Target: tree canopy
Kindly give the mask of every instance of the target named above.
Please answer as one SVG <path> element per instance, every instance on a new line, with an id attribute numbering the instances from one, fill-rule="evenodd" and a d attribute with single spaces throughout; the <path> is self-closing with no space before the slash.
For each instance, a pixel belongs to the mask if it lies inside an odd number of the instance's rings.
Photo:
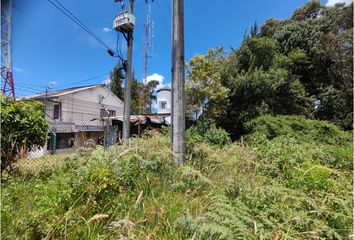
<path id="1" fill-rule="evenodd" d="M 285 20 L 268 19 L 262 26 L 253 25 L 249 34 L 245 36 L 239 48 L 226 55 L 222 48 L 211 49 L 204 55 L 198 55 L 191 59 L 188 65 L 188 75 L 189 79 L 186 84 L 187 114 L 211 119 L 227 130 L 234 139 L 244 133 L 244 123 L 263 114 L 280 115 L 301 115 L 311 118 L 330 121 L 346 130 L 352 129 L 353 100 L 353 15 L 353 5 L 338 4 L 333 7 L 326 7 L 316 0 L 312 0 L 296 10 L 290 18 Z"/>

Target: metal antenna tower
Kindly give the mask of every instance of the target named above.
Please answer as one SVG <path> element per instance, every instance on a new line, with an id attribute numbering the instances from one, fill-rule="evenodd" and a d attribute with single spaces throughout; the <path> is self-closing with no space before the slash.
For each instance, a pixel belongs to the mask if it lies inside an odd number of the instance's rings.
<path id="1" fill-rule="evenodd" d="M 10 98 L 15 98 L 14 79 L 13 81 L 12 64 L 11 46 L 12 34 L 11 27 L 12 9 L 12 0 L 1 0 L 1 83 L 2 93 L 6 96 Z"/>
<path id="2" fill-rule="evenodd" d="M 145 29 L 144 46 L 144 50 L 143 69 L 143 81 L 145 85 L 147 84 L 147 80 L 148 64 L 149 53 L 150 39 L 150 33 L 149 35 L 150 30 L 150 26 L 151 10 L 151 5 L 149 0 L 148 3 L 148 13 L 146 17 Z"/>

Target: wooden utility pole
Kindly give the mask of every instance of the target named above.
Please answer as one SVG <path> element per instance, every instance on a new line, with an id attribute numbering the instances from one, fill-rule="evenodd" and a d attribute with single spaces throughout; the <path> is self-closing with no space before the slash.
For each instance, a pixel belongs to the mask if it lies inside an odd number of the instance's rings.
<path id="1" fill-rule="evenodd" d="M 130 135 L 130 121 L 131 101 L 131 97 L 132 75 L 132 61 L 133 39 L 133 28 L 127 32 L 127 48 L 128 46 L 127 53 L 127 69 L 125 85 L 124 100 L 124 105 L 123 126 L 123 133 L 122 137 L 123 143 L 127 143 L 129 139 Z M 130 0 L 129 3 L 129 13 L 133 15 L 134 1 L 135 0 Z"/>
<path id="2" fill-rule="evenodd" d="M 178 166 L 184 163 L 185 153 L 185 88 L 184 90 L 185 82 L 185 78 L 184 74 L 185 69 L 184 58 L 184 0 L 173 0 L 173 23 L 172 46 L 172 108 L 173 106 L 172 115 L 172 139 L 173 151 L 175 155 L 175 162 L 177 166 Z"/>

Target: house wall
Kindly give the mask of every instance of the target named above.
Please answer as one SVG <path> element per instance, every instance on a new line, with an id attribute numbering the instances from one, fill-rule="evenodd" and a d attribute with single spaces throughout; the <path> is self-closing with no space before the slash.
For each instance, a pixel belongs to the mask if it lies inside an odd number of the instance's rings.
<path id="1" fill-rule="evenodd" d="M 101 109 L 114 110 L 116 116 L 123 116 L 123 102 L 113 95 L 113 93 L 103 86 L 99 86 L 97 87 L 68 94 L 51 99 L 53 102 L 46 100 L 41 100 L 45 104 L 46 116 L 50 126 L 49 131 L 54 131 L 59 133 L 78 132 L 102 132 L 104 123 L 101 119 L 100 112 L 101 114 Z M 58 119 L 54 119 L 54 105 L 59 104 L 57 102 L 61 102 L 61 117 Z"/>
<path id="2" fill-rule="evenodd" d="M 108 90 L 104 86 L 100 86 L 95 88 L 85 90 L 74 93 L 68 94 L 52 99 L 57 102 L 61 102 L 61 119 L 57 120 L 53 119 L 54 113 L 54 105 L 57 104 L 49 101 L 44 102 L 46 106 L 47 119 L 52 122 L 58 123 L 59 122 L 71 122 L 77 125 L 81 125 L 102 126 L 102 122 L 100 119 L 100 111 L 106 107 L 106 109 L 116 111 L 116 116 L 123 115 L 123 102 L 117 98 Z"/>

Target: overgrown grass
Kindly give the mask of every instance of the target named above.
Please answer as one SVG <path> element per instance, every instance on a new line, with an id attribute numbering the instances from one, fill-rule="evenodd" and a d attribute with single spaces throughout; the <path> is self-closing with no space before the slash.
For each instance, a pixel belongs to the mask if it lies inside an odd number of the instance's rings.
<path id="1" fill-rule="evenodd" d="M 280 134 L 271 138 L 265 134 L 255 133 L 248 137 L 248 142 L 238 142 L 222 146 L 218 144 L 211 146 L 203 141 L 195 142 L 188 140 L 187 164 L 177 169 L 174 164 L 168 135 L 150 132 L 146 136 L 134 139 L 131 146 L 115 146 L 105 151 L 101 147 L 65 158 L 62 164 L 49 168 L 39 168 L 37 173 L 26 174 L 22 172 L 2 178 L 2 202 L 1 215 L 3 239 L 202 239 L 348 239 L 352 231 L 352 180 L 350 141 L 337 144 L 330 139 L 320 144 L 309 138 L 305 140 L 287 133 L 286 137 Z"/>

